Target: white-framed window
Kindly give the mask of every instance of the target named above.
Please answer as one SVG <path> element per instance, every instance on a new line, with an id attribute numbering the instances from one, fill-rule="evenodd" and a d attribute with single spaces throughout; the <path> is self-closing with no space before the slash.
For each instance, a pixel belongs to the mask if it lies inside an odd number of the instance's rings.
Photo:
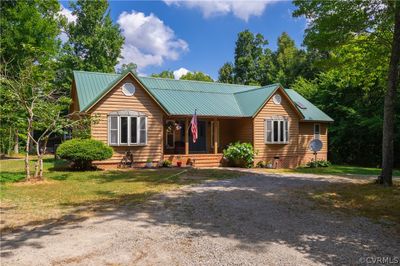
<path id="1" fill-rule="evenodd" d="M 166 136 L 165 145 L 166 143 L 166 148 L 175 148 L 175 134 L 174 130 L 170 131 L 166 131 L 165 138 Z M 175 121 L 173 120 L 167 120 L 166 123 L 175 123 Z"/>
<path id="2" fill-rule="evenodd" d="M 219 126 L 219 122 L 211 121 L 211 130 L 210 128 L 211 134 L 210 138 L 211 142 L 211 148 L 214 148 L 214 127 L 218 127 L 216 128 L 217 130 L 217 134 L 216 138 L 217 137 L 218 144 L 220 147 L 220 139 Z"/>
<path id="3" fill-rule="evenodd" d="M 142 114 L 137 112 L 127 111 L 122 111 L 120 112 L 114 112 L 109 114 L 108 121 L 108 142 L 110 146 L 124 146 L 143 145 L 147 145 L 147 117 Z"/>
<path id="4" fill-rule="evenodd" d="M 320 139 L 320 124 L 314 124 L 314 139 Z"/>
<path id="5" fill-rule="evenodd" d="M 265 119 L 265 143 L 272 144 L 287 144 L 289 141 L 289 122 L 287 118 L 275 117 L 277 118 L 269 118 Z"/>

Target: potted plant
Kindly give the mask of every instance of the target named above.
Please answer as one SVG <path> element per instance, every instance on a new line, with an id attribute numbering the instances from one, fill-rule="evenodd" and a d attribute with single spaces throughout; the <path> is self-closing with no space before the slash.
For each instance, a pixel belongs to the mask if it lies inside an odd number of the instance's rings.
<path id="1" fill-rule="evenodd" d="M 171 132 L 177 131 L 181 129 L 181 126 L 176 122 L 172 120 L 168 120 L 166 123 L 166 131 L 169 133 L 173 133 Z"/>
<path id="2" fill-rule="evenodd" d="M 267 168 L 268 168 L 272 169 L 273 167 L 272 161 L 271 160 L 267 162 Z"/>
<path id="3" fill-rule="evenodd" d="M 152 159 L 150 158 L 148 158 L 146 162 L 146 166 L 145 164 L 146 168 L 151 168 L 153 166 Z"/>
<path id="4" fill-rule="evenodd" d="M 259 161 L 256 166 L 259 168 L 265 168 L 266 166 L 266 162 L 264 161 Z"/>
<path id="5" fill-rule="evenodd" d="M 182 165 L 181 156 L 177 156 L 177 167 L 181 167 Z"/>

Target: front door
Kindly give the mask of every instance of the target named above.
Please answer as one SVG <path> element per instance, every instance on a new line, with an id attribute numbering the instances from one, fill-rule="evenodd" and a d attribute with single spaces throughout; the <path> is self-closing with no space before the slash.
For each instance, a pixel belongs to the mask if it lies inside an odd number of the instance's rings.
<path id="1" fill-rule="evenodd" d="M 198 121 L 198 138 L 195 144 L 193 141 L 191 130 L 189 128 L 189 151 L 192 152 L 206 152 L 206 122 L 204 121 Z"/>

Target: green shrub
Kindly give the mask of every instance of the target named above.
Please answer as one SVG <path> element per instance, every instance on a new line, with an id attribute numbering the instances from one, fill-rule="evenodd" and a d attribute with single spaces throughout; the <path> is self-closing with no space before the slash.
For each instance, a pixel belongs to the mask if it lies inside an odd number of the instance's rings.
<path id="1" fill-rule="evenodd" d="M 113 154 L 113 150 L 102 142 L 97 140 L 89 139 L 74 139 L 63 142 L 57 149 L 57 154 L 60 158 L 65 159 L 73 163 L 73 167 L 77 169 L 83 170 L 87 170 L 92 168 L 92 161 L 103 160 L 111 158 Z"/>
<path id="2" fill-rule="evenodd" d="M 225 160 L 226 158 L 231 166 L 245 167 L 249 168 L 253 166 L 255 152 L 252 145 L 249 143 L 243 143 L 237 142 L 232 144 L 230 144 L 227 149 L 224 149 L 223 153 Z"/>
<path id="3" fill-rule="evenodd" d="M 164 160 L 161 165 L 163 167 L 171 167 L 172 163 L 172 162 L 168 160 Z"/>
<path id="4" fill-rule="evenodd" d="M 331 163 L 329 161 L 325 160 L 318 160 L 314 161 L 315 160 L 308 162 L 306 165 L 306 167 L 314 168 L 323 167 L 330 167 L 331 165 Z"/>

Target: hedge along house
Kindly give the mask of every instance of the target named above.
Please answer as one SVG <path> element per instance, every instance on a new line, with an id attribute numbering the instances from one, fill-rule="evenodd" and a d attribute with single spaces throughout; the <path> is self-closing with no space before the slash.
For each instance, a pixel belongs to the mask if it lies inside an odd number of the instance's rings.
<path id="1" fill-rule="evenodd" d="M 91 126 L 91 137 L 109 144 L 114 150 L 114 155 L 110 160 L 100 163 L 118 165 L 128 151 L 132 152 L 135 165 L 141 166 L 149 159 L 155 163 L 164 160 L 169 160 L 175 163 L 178 159 L 182 161 L 183 165 L 191 163 L 196 167 L 207 166 L 220 166 L 223 157 L 222 150 L 231 143 L 238 141 L 251 143 L 257 152 L 255 163 L 261 161 L 271 161 L 278 167 L 295 167 L 311 160 L 313 154 L 308 148 L 309 142 L 316 137 L 322 141 L 323 148 L 318 155 L 318 159 L 326 159 L 328 126 L 332 119 L 292 89 L 284 89 L 279 83 L 261 87 L 207 82 L 140 77 L 129 71 L 121 74 L 115 74 L 75 71 L 72 87 L 72 100 L 71 111 L 98 116 L 98 122 Z M 198 140 L 193 144 L 191 130 L 189 131 L 190 121 L 196 109 L 198 117 Z"/>

